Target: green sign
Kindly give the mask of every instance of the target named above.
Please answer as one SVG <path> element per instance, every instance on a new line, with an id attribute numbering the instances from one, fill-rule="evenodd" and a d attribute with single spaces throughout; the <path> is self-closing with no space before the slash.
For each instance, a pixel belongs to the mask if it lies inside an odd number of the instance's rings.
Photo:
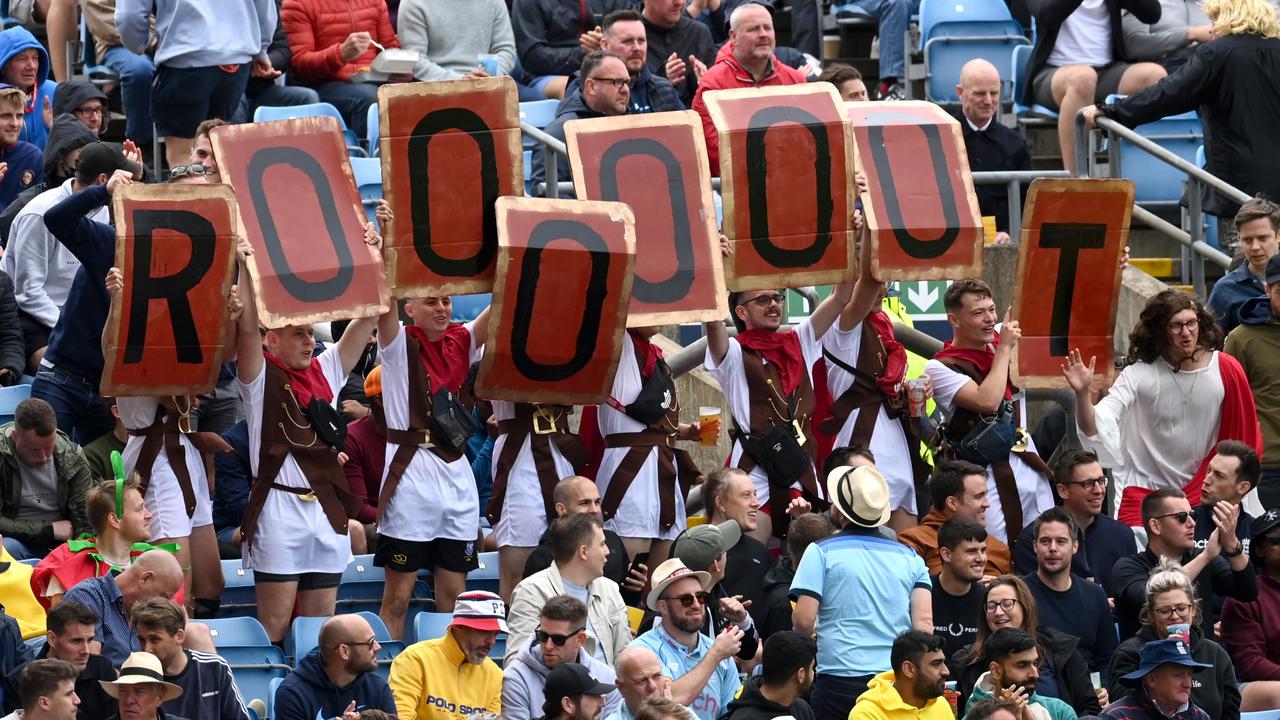
<path id="1" fill-rule="evenodd" d="M 896 287 L 899 293 L 898 297 L 914 321 L 945 320 L 946 315 L 943 303 L 943 297 L 951 281 L 901 281 L 890 283 L 891 287 Z"/>

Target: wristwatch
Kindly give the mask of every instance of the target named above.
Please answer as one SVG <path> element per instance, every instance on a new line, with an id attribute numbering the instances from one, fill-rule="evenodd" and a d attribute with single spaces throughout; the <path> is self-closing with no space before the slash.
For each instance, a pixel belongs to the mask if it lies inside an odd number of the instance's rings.
<path id="1" fill-rule="evenodd" d="M 1237 544 L 1235 550 L 1230 552 L 1225 550 L 1221 551 L 1221 556 L 1225 558 L 1234 558 L 1240 556 L 1244 551 L 1243 542 L 1237 540 Z"/>

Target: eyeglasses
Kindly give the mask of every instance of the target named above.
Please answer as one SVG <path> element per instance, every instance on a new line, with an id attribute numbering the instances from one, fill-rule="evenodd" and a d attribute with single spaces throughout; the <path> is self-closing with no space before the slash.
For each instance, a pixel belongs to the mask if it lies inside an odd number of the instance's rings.
<path id="1" fill-rule="evenodd" d="M 1000 601 L 989 601 L 984 606 L 985 612 L 988 614 L 994 613 L 998 607 L 1006 612 L 1010 611 L 1019 601 L 1015 598 L 1007 598 Z"/>
<path id="2" fill-rule="evenodd" d="M 763 295 L 741 302 L 740 305 L 754 304 L 761 308 L 767 308 L 772 304 L 783 305 L 785 301 L 784 295 L 780 294 L 773 294 L 769 295 Z"/>
<path id="3" fill-rule="evenodd" d="M 1093 490 L 1097 488 L 1106 488 L 1108 481 L 1105 475 L 1093 478 L 1088 478 L 1078 481 L 1068 481 L 1063 484 L 1070 486 L 1078 486 L 1087 491 Z"/>
<path id="4" fill-rule="evenodd" d="M 178 165 L 171 167 L 169 175 L 171 179 L 192 176 L 198 177 L 206 175 L 206 170 L 203 164 L 194 163 L 196 164 Z"/>
<path id="5" fill-rule="evenodd" d="M 1193 512 L 1189 511 L 1182 511 L 1178 512 L 1157 516 L 1154 519 L 1174 518 L 1176 523 L 1181 524 L 1185 524 L 1190 519 L 1194 522 Z"/>
<path id="6" fill-rule="evenodd" d="M 585 626 L 566 635 L 552 634 L 545 632 L 540 628 L 535 631 L 535 637 L 538 644 L 545 644 L 547 640 L 551 640 L 556 647 L 563 647 L 565 643 L 585 630 Z"/>
<path id="7" fill-rule="evenodd" d="M 96 115 L 101 116 L 105 114 L 105 109 L 100 106 L 90 108 L 76 108 L 73 112 L 75 115 L 80 116 Z"/>
<path id="8" fill-rule="evenodd" d="M 629 77 L 627 78 L 590 77 L 589 79 L 598 82 L 609 83 L 617 90 L 629 85 L 631 81 Z"/>
<path id="9" fill-rule="evenodd" d="M 1163 619 L 1167 619 L 1176 614 L 1181 617 L 1187 617 L 1193 609 L 1192 605 L 1186 603 L 1167 607 L 1154 608 L 1155 615 Z"/>
<path id="10" fill-rule="evenodd" d="M 710 596 L 708 592 L 703 591 L 695 593 L 689 593 L 678 596 L 663 596 L 658 599 L 679 602 L 683 608 L 691 607 L 695 601 L 702 606 L 706 606 L 709 602 Z"/>
<path id="11" fill-rule="evenodd" d="M 1172 322 L 1167 324 L 1167 330 L 1171 333 L 1177 334 L 1182 332 L 1184 329 L 1188 331 L 1193 331 L 1197 329 L 1199 324 L 1198 318 L 1194 318 L 1184 322 Z"/>
<path id="12" fill-rule="evenodd" d="M 341 643 L 342 645 L 353 646 L 351 647 L 360 646 L 367 646 L 371 647 L 378 644 L 375 636 L 367 641 L 363 642 L 345 642 Z"/>

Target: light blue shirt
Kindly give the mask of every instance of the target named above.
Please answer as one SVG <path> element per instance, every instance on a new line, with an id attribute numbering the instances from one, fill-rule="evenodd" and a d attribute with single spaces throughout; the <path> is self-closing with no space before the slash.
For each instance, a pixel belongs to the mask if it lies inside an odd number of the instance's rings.
<path id="1" fill-rule="evenodd" d="M 791 599 L 807 595 L 819 600 L 817 672 L 843 677 L 872 675 L 891 669 L 890 653 L 895 637 L 911 628 L 910 595 L 915 588 L 932 589 L 926 564 L 915 551 L 874 531 L 864 534 L 856 529 L 847 529 L 838 535 L 815 542 L 806 550 L 796 571 L 790 590 Z"/>
<path id="2" fill-rule="evenodd" d="M 589 607 L 590 605 L 590 599 L 589 588 L 575 585 L 562 576 L 561 581 L 566 594 L 579 600 Z M 599 642 L 600 635 L 596 631 L 594 625 L 588 616 L 587 627 L 587 631 L 590 636 L 596 638 L 594 658 L 603 663 L 608 664 L 608 659 L 604 653 L 604 643 Z"/>
<path id="3" fill-rule="evenodd" d="M 698 634 L 698 646 L 696 650 L 692 650 L 677 642 L 666 633 L 660 623 L 655 623 L 654 628 L 633 640 L 631 646 L 648 648 L 656 654 L 663 667 L 664 675 L 674 681 L 691 671 L 708 653 L 712 645 L 712 640 L 704 634 Z M 688 707 L 702 720 L 715 720 L 726 712 L 728 706 L 737 696 L 741 688 L 741 681 L 733 658 L 726 658 L 719 663 L 710 679 Z M 624 701 L 620 710 L 627 709 Z"/>
<path id="4" fill-rule="evenodd" d="M 146 51 L 149 42 L 151 19 L 154 13 L 158 43 L 154 58 L 155 64 L 183 68 L 195 68 L 248 63 L 255 57 L 263 57 L 272 40 L 277 20 L 276 6 L 273 0 L 118 0 L 115 10 L 115 21 L 125 47 L 138 55 Z"/>

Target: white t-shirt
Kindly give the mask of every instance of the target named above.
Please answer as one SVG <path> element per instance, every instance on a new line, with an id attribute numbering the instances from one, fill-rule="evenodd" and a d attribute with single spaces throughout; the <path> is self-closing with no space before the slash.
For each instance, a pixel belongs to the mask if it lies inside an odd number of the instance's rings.
<path id="1" fill-rule="evenodd" d="M 319 502 L 305 501 L 297 494 L 273 489 L 268 494 L 259 518 L 252 548 L 245 548 L 244 565 L 254 570 L 274 574 L 339 573 L 345 570 L 351 556 L 349 537 L 334 531 Z M 259 473 L 266 367 L 266 359 L 259 373 L 250 383 L 238 382 L 248 428 L 251 468 L 255 479 Z M 316 358 L 335 400 L 346 379 L 339 352 L 333 346 Z M 286 457 L 274 482 L 285 486 L 310 489 L 311 485 L 290 452 Z"/>
<path id="2" fill-rule="evenodd" d="M 158 453 L 152 466 L 151 477 L 144 500 L 147 510 L 155 516 L 150 524 L 152 535 L 149 540 L 190 535 L 191 527 L 211 524 L 211 507 L 203 456 L 185 435 L 180 435 L 179 441 L 184 451 L 186 467 L 190 476 L 197 503 L 196 517 L 188 518 L 179 482 L 169 462 L 168 453 L 162 449 Z M 142 430 L 153 424 L 161 399 L 157 397 L 121 397 L 116 398 L 122 424 L 129 430 Z M 130 435 L 122 455 L 127 474 L 133 474 L 146 437 Z"/>
<path id="3" fill-rule="evenodd" d="M 1200 463 L 1216 443 L 1225 391 L 1219 367 L 1219 353 L 1215 351 L 1205 368 L 1174 373 L 1169 365 L 1162 361 L 1129 365 L 1119 374 L 1106 396 L 1095 407 L 1096 436 L 1079 435 L 1083 445 L 1098 454 L 1101 465 L 1112 470 L 1118 498 L 1130 485 L 1148 489 L 1183 488 L 1194 475 Z"/>
<path id="4" fill-rule="evenodd" d="M 675 492 L 675 523 L 664 533 L 660 526 L 661 505 L 658 482 L 658 457 L 656 448 L 651 450 L 625 493 L 614 516 L 605 523 L 606 528 L 624 537 L 651 538 L 673 540 L 685 527 L 684 499 L 680 491 Z M 627 334 L 610 394 L 624 406 L 634 401 L 642 388 L 643 382 L 633 349 L 635 341 Z M 620 433 L 643 432 L 647 427 L 607 404 L 597 407 L 597 423 L 602 437 Z M 601 497 L 606 495 L 614 473 L 631 448 L 605 448 L 597 476 Z"/>
<path id="5" fill-rule="evenodd" d="M 1096 67 L 1108 65 L 1113 61 L 1110 18 L 1106 0 L 1083 0 L 1077 9 L 1068 16 L 1060 29 L 1053 49 L 1047 61 L 1049 66 L 1085 65 Z"/>
<path id="6" fill-rule="evenodd" d="M 379 521 L 379 532 L 398 539 L 421 542 L 442 538 L 468 541 L 477 539 L 479 521 L 477 488 L 469 462 L 464 454 L 449 464 L 429 449 L 419 447 L 400 480 Z M 422 363 L 418 357 L 409 358 L 403 329 L 387 347 L 378 349 L 382 364 L 383 404 L 388 428 L 402 430 L 409 429 L 409 363 Z M 383 474 L 384 481 L 399 445 L 388 443 Z M 468 355 L 468 363 L 475 355 L 475 342 L 472 334 Z M 472 331 L 472 323 L 466 329 Z"/>
<path id="7" fill-rule="evenodd" d="M 1022 461 L 1016 454 L 1010 454 L 1009 461 L 1014 475 L 1022 505 L 1024 526 L 1055 504 L 1048 479 Z M 955 411 L 955 396 L 962 388 L 974 380 L 963 374 L 955 371 L 936 360 L 929 360 L 924 369 L 932 382 L 935 403 L 949 421 Z M 1011 531 L 1007 528 L 992 469 L 988 465 L 988 499 L 990 506 L 985 515 L 987 531 L 1008 544 L 1010 536 L 1016 538 L 1023 528 L 1016 528 Z M 1027 415 L 1024 396 L 1020 393 L 1013 398 L 1018 407 L 1018 417 L 1025 419 Z M 1037 452 L 1030 434 L 1026 433 L 1027 452 Z"/>
<path id="8" fill-rule="evenodd" d="M 530 435 L 525 437 L 512 465 L 508 471 L 505 498 L 499 520 L 493 529 L 499 546 L 536 547 L 542 534 L 548 525 L 546 505 L 532 452 Z M 558 480 L 577 474 L 571 462 L 562 455 L 555 442 L 549 442 L 550 453 L 555 465 Z M 494 419 L 500 422 L 515 418 L 515 402 L 495 400 L 491 402 Z M 492 471 L 495 481 L 498 476 L 498 465 L 509 436 L 504 432 L 496 439 L 492 454 Z"/>
<path id="9" fill-rule="evenodd" d="M 745 431 L 749 431 L 751 424 L 749 390 L 743 363 L 743 350 L 736 338 L 730 338 L 724 360 L 717 366 L 708 345 L 705 367 L 719 383 L 733 420 Z M 807 318 L 795 326 L 794 331 L 798 337 L 803 356 L 804 368 L 812 383 L 812 366 L 821 355 L 820 339 L 814 335 L 811 321 Z M 749 473 L 756 486 L 758 500 L 762 504 L 767 503 L 771 495 L 767 474 L 758 466 Z M 730 466 L 738 466 L 743 450 L 740 443 L 735 442 L 731 453 Z M 820 492 L 825 493 L 825 482 L 818 481 Z M 797 482 L 793 487 L 800 487 Z"/>
<path id="10" fill-rule="evenodd" d="M 890 419 L 882 403 L 868 448 L 876 456 L 876 467 L 884 476 L 890 488 L 890 504 L 893 509 L 904 508 L 916 513 L 914 475 L 910 458 L 912 451 L 900 421 Z M 855 366 L 860 353 L 863 330 L 861 323 L 848 332 L 842 331 L 837 324 L 824 336 L 822 344 L 830 353 L 851 366 Z M 855 376 L 828 360 L 826 364 L 828 389 L 833 402 L 846 392 L 854 383 Z M 833 447 L 847 446 L 861 410 L 855 407 L 850 413 L 837 435 Z"/>

